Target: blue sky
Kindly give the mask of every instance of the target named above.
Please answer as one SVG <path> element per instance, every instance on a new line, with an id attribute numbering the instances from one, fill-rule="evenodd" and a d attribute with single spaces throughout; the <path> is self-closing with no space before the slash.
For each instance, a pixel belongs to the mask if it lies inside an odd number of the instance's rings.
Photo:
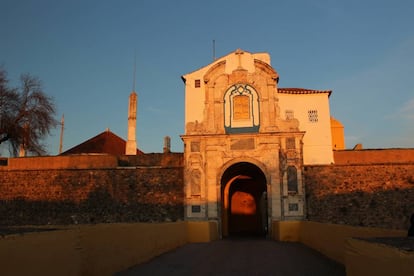
<path id="1" fill-rule="evenodd" d="M 367 148 L 414 147 L 414 89 L 412 83 L 414 72 L 414 1 L 408 0 L 297 0 L 287 1 L 265 0 L 245 1 L 211 0 L 207 1 L 189 0 L 136 0 L 104 1 L 0 0 L 0 63 L 7 71 L 12 84 L 16 84 L 20 74 L 28 72 L 42 79 L 45 92 L 55 99 L 59 119 L 64 112 L 65 122 L 64 151 L 98 134 L 108 128 L 121 137 L 126 138 L 128 97 L 133 85 L 134 52 L 136 55 L 136 90 L 138 94 L 138 146 L 145 152 L 162 152 L 163 136 L 172 137 L 172 151 L 183 151 L 180 136 L 184 130 L 184 85 L 180 77 L 212 62 L 212 40 L 216 40 L 216 56 L 222 56 L 239 48 L 251 52 L 268 52 L 272 59 L 272 65 L 280 75 L 279 87 L 296 87 L 333 90 L 330 100 L 331 114 L 344 124 L 347 149 L 359 142 Z M 57 154 L 59 146 L 59 128 L 47 140 L 49 154 Z"/>

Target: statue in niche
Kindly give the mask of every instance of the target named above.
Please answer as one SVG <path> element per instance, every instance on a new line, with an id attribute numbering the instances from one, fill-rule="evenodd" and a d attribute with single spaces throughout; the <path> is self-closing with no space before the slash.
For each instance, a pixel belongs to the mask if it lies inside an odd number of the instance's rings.
<path id="1" fill-rule="evenodd" d="M 191 195 L 194 196 L 200 196 L 201 194 L 201 187 L 200 183 L 201 179 L 201 172 L 198 170 L 192 170 L 190 175 L 190 179 Z"/>
<path id="2" fill-rule="evenodd" d="M 287 161 L 287 156 L 285 152 L 280 149 L 279 152 L 279 169 L 282 175 L 283 175 L 286 169 Z"/>
<path id="3" fill-rule="evenodd" d="M 288 166 L 287 171 L 288 184 L 287 182 L 288 190 L 288 192 L 293 193 L 297 193 L 298 191 L 298 186 L 297 171 L 296 167 L 292 166 Z"/>
<path id="4" fill-rule="evenodd" d="M 274 108 L 275 118 L 280 118 L 280 108 L 278 104 L 279 99 L 276 97 L 274 97 Z"/>

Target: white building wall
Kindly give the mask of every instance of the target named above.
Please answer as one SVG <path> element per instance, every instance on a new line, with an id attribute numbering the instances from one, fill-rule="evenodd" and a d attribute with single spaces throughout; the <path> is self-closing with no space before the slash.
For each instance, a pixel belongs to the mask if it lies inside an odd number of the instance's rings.
<path id="1" fill-rule="evenodd" d="M 306 132 L 303 139 L 304 146 L 303 149 L 303 154 L 304 164 L 330 164 L 334 162 L 333 157 L 331 132 L 330 123 L 330 114 L 328 93 L 304 94 L 283 94 L 278 94 L 280 110 L 280 117 L 285 118 L 286 111 L 290 110 L 294 112 L 294 117 L 299 120 L 299 129 Z M 318 118 L 318 122 L 310 122 L 308 114 L 309 110 L 317 110 Z"/>
<path id="2" fill-rule="evenodd" d="M 201 78 L 202 74 L 199 76 L 191 76 L 186 79 L 185 87 L 186 91 L 185 96 L 185 126 L 189 122 L 196 122 L 194 121 L 203 122 L 204 104 L 205 100 L 204 89 L 204 84 Z M 200 78 L 200 82 L 201 88 L 195 88 L 195 80 Z"/>

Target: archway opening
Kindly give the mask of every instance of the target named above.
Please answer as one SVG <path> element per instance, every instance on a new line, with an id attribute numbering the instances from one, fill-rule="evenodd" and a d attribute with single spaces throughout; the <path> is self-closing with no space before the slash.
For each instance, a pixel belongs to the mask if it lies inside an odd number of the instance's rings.
<path id="1" fill-rule="evenodd" d="M 240 162 L 229 167 L 223 174 L 221 181 L 221 217 L 222 233 L 223 237 L 236 236 L 266 236 L 268 227 L 267 200 L 267 191 L 266 178 L 261 169 L 252 163 L 244 162 Z"/>

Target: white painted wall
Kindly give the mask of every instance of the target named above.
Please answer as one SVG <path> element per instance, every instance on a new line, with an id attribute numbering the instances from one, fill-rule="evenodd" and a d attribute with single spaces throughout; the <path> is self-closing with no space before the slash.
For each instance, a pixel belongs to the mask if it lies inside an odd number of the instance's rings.
<path id="1" fill-rule="evenodd" d="M 303 140 L 304 146 L 303 150 L 304 164 L 328 164 L 333 163 L 332 141 L 330 123 L 330 114 L 328 93 L 308 94 L 282 94 L 278 94 L 280 111 L 280 117 L 285 118 L 286 110 L 294 110 L 294 117 L 300 121 L 299 129 L 306 132 Z M 318 110 L 318 122 L 316 123 L 309 122 L 308 114 L 308 110 Z"/>

